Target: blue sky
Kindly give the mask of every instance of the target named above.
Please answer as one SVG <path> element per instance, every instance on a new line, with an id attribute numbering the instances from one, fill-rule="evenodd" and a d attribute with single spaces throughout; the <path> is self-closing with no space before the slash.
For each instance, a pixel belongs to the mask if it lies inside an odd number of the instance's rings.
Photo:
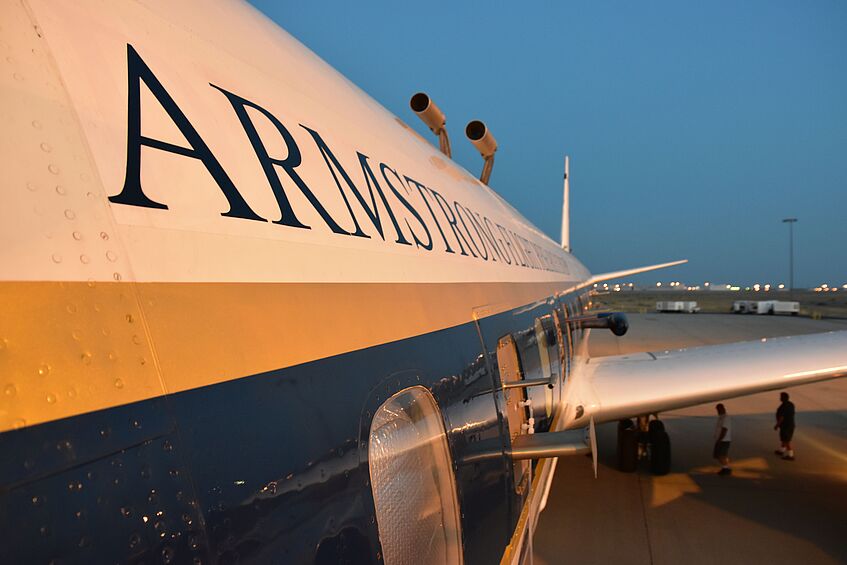
<path id="1" fill-rule="evenodd" d="M 559 239 L 563 154 L 571 155 L 571 239 L 575 254 L 595 273 L 686 257 L 690 264 L 637 280 L 788 282 L 788 229 L 780 219 L 795 215 L 795 279 L 798 286 L 847 282 L 847 3 L 835 1 L 804 3 L 773 1 L 731 2 L 491 2 L 367 3 L 253 1 L 262 11 L 420 133 L 435 140 L 408 108 L 408 98 L 420 89 L 429 93 L 447 115 L 455 160 L 476 174 L 482 162 L 462 133 L 470 119 L 484 119 L 500 144 L 490 185 L 551 237 Z"/>

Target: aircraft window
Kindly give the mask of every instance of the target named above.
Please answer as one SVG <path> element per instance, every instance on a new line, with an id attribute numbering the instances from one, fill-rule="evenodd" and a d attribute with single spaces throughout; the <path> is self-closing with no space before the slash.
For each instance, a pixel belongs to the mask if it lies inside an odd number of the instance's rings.
<path id="1" fill-rule="evenodd" d="M 375 413 L 369 435 L 369 467 L 379 535 L 385 564 L 442 563 L 451 565 L 462 563 L 461 530 L 455 482 L 452 470 L 451 458 L 439 409 L 431 394 L 423 387 L 412 387 L 396 394 L 386 401 Z"/>

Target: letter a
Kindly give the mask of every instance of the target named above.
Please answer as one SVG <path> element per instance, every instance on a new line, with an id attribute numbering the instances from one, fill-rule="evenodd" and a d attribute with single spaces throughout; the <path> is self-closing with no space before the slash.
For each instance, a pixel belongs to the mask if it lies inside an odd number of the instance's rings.
<path id="1" fill-rule="evenodd" d="M 133 47 L 127 44 L 128 91 L 127 156 L 125 180 L 122 190 L 119 194 L 109 197 L 110 202 L 159 209 L 168 209 L 167 205 L 154 201 L 144 194 L 141 184 L 141 147 L 145 146 L 200 160 L 217 183 L 230 205 L 229 211 L 222 213 L 223 216 L 260 221 L 268 221 L 255 213 L 246 202 L 211 151 L 187 118 Z M 159 140 L 146 137 L 141 134 L 140 81 L 144 82 L 185 138 L 191 148 L 186 148 Z"/>

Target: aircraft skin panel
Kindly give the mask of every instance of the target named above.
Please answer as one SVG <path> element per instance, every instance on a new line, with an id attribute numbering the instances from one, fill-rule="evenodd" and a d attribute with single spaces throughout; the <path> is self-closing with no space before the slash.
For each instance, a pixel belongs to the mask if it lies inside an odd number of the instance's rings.
<path id="1" fill-rule="evenodd" d="M 576 261 L 566 257 L 568 274 L 507 265 L 487 264 L 471 255 L 447 254 L 421 256 L 421 252 L 405 246 L 383 247 L 383 242 L 369 243 L 367 247 L 346 245 L 348 237 L 325 244 L 306 241 L 290 241 L 163 229 L 145 226 L 120 226 L 121 239 L 131 245 L 133 265 L 145 266 L 138 276 L 139 282 L 193 282 L 254 283 L 271 282 L 308 283 L 468 283 L 555 283 L 562 289 L 573 287 L 580 283 L 589 272 Z M 163 259 L 182 268 L 147 267 Z M 509 247 L 503 242 L 503 247 L 508 253 Z M 249 255 L 245 256 L 244 249 L 249 248 Z"/>
<path id="2" fill-rule="evenodd" d="M 0 371 L 4 393 L 0 399 L 0 432 L 16 429 L 128 402 L 163 395 L 165 391 L 156 366 L 151 344 L 143 323 L 143 316 L 132 286 L 120 283 L 98 283 L 0 282 L 0 301 L 3 305 L 3 314 L 0 318 Z"/>
<path id="3" fill-rule="evenodd" d="M 660 412 L 754 393 L 847 376 L 847 330 L 809 335 L 770 338 L 753 341 L 644 354 L 617 356 L 593 359 L 586 365 L 580 379 L 585 387 L 580 391 L 585 407 L 585 415 L 568 423 L 572 427 L 583 426 L 592 416 L 597 423 L 644 414 Z"/>
<path id="4" fill-rule="evenodd" d="M 586 278 L 588 271 L 465 171 L 450 162 L 313 54 L 250 8 L 222 3 L 190 24 L 215 28 L 207 34 L 170 23 L 170 5 L 151 3 L 81 3 L 70 5 L 35 2 L 2 6 L 4 29 L 14 56 L 5 61 L 14 68 L 2 77 L 5 122 L 17 136 L 4 136 L 1 157 L 13 194 L 0 209 L 0 234 L 6 242 L 0 292 L 15 307 L 1 320 L 10 395 L 2 397 L 1 431 L 279 368 L 469 322 L 480 305 L 495 313 L 554 294 Z M 295 170 L 330 218 L 339 218 L 335 232 L 278 165 L 274 165 L 298 219 L 310 228 L 281 225 L 281 208 L 229 98 L 208 84 L 218 82 L 273 109 L 296 139 L 289 146 L 268 118 L 256 121 L 257 131 L 275 156 L 300 150 L 303 163 Z M 226 194 L 207 161 L 146 145 L 139 146 L 138 181 L 148 199 L 167 201 L 165 209 L 114 201 L 133 175 L 129 173 L 130 66 L 150 65 L 149 74 L 137 79 L 140 135 L 184 148 L 205 145 L 232 185 Z M 358 320 L 342 335 L 316 341 L 303 337 L 324 318 Z M 219 42 L 229 21 L 248 22 L 249 40 Z M 264 221 L 222 215 L 238 195 Z M 40 371 L 69 377 L 61 386 L 37 377 Z M 340 169 L 348 171 L 366 204 L 358 202 Z M 372 153 L 372 171 L 362 168 L 360 150 Z M 303 124 L 325 137 L 323 150 Z M 187 126 L 203 141 L 188 143 Z M 178 108 L 165 110 L 167 96 Z M 190 126 L 176 124 L 178 112 Z M 408 283 L 394 290 L 384 283 Z M 379 222 L 368 217 L 379 210 Z"/>
<path id="5" fill-rule="evenodd" d="M 104 232 L 109 239 L 109 261 L 100 261 L 103 249 L 93 249 L 88 263 L 68 269 L 69 260 L 81 256 L 81 243 L 53 235 L 49 251 L 20 247 L 0 277 L 9 280 L 110 280 L 118 274 L 124 280 L 151 282 L 377 282 L 570 282 L 586 279 L 589 271 L 473 176 L 450 160 L 313 54 L 250 7 L 222 2 L 210 11 L 205 3 L 185 3 L 175 10 L 203 11 L 204 16 L 174 26 L 172 3 L 54 3 L 30 1 L 29 23 L 18 31 L 40 50 L 21 65 L 39 65 L 50 85 L 51 96 L 37 112 L 26 106 L 31 99 L 44 99 L 43 80 L 16 85 L 22 97 L 15 129 L 31 130 L 28 120 L 37 115 L 45 122 L 41 135 L 54 134 L 49 155 L 38 149 L 40 141 L 9 146 L 2 156 L 5 163 L 26 164 L 21 171 L 42 170 L 44 190 L 60 184 L 67 193 L 91 194 L 89 199 L 63 209 L 57 200 L 41 202 L 42 214 L 54 216 L 70 209 L 85 241 L 101 246 L 108 245 L 91 237 Z M 19 223 L 32 221 L 29 200 L 4 214 Z M 49 258 L 60 255 L 64 267 L 56 268 Z M 44 118 L 52 113 L 61 118 L 60 125 Z M 73 166 L 65 167 L 55 160 L 66 158 Z M 58 168 L 55 178 L 47 173 L 50 167 Z"/>
<path id="6" fill-rule="evenodd" d="M 502 332 L 531 327 L 535 317 L 551 312 L 554 303 L 543 302 L 534 308 L 522 307 L 485 318 L 486 336 L 482 343 L 475 321 L 443 330 L 277 370 L 78 415 L 0 434 L 0 450 L 17 455 L 0 459 L 0 524 L 6 534 L 0 547 L 0 562 L 46 561 L 57 558 L 73 563 L 111 562 L 170 555 L 173 562 L 218 561 L 310 563 L 343 532 L 365 542 L 356 562 L 377 562 L 378 545 L 367 463 L 369 418 L 387 397 L 408 386 L 427 386 L 442 409 L 456 475 L 456 483 L 463 522 L 465 564 L 499 562 L 519 522 L 526 525 L 526 504 L 514 504 L 503 494 L 516 492 L 506 457 L 464 465 L 461 457 L 477 443 L 504 437 L 495 398 L 496 378 L 487 362 Z M 337 320 L 328 319 L 316 338 L 333 334 Z M 550 465 L 540 465 L 537 484 Z"/>
<path id="7" fill-rule="evenodd" d="M 43 39 L 43 31 L 35 25 L 22 4 L 4 1 L 0 7 L 5 53 L 3 58 L 4 72 L 0 73 L 0 87 L 3 97 L 0 115 L 6 135 L 0 136 L 0 165 L 4 171 L 3 204 L 0 208 L 0 237 L 4 243 L 0 280 L 59 280 L 76 281 L 133 279 L 126 251 L 119 237 L 108 201 L 100 183 L 70 101 Z"/>
<path id="8" fill-rule="evenodd" d="M 253 283 L 0 282 L 0 302 L 6 305 L 0 324 L 4 355 L 0 359 L 7 394 L 0 396 L 0 432 L 252 375 L 425 334 L 472 322 L 474 309 L 484 305 L 487 317 L 554 295 L 559 286 L 548 283 L 512 284 L 502 283 L 362 284 Z"/>

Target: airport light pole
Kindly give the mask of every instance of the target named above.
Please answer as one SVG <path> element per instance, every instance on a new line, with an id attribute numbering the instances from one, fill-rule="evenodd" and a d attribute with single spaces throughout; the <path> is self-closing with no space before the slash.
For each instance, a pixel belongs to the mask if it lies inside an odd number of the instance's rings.
<path id="1" fill-rule="evenodd" d="M 786 218 L 781 221 L 784 223 L 788 223 L 789 227 L 789 298 L 793 298 L 794 281 L 793 246 L 793 224 L 797 222 L 797 218 Z"/>

